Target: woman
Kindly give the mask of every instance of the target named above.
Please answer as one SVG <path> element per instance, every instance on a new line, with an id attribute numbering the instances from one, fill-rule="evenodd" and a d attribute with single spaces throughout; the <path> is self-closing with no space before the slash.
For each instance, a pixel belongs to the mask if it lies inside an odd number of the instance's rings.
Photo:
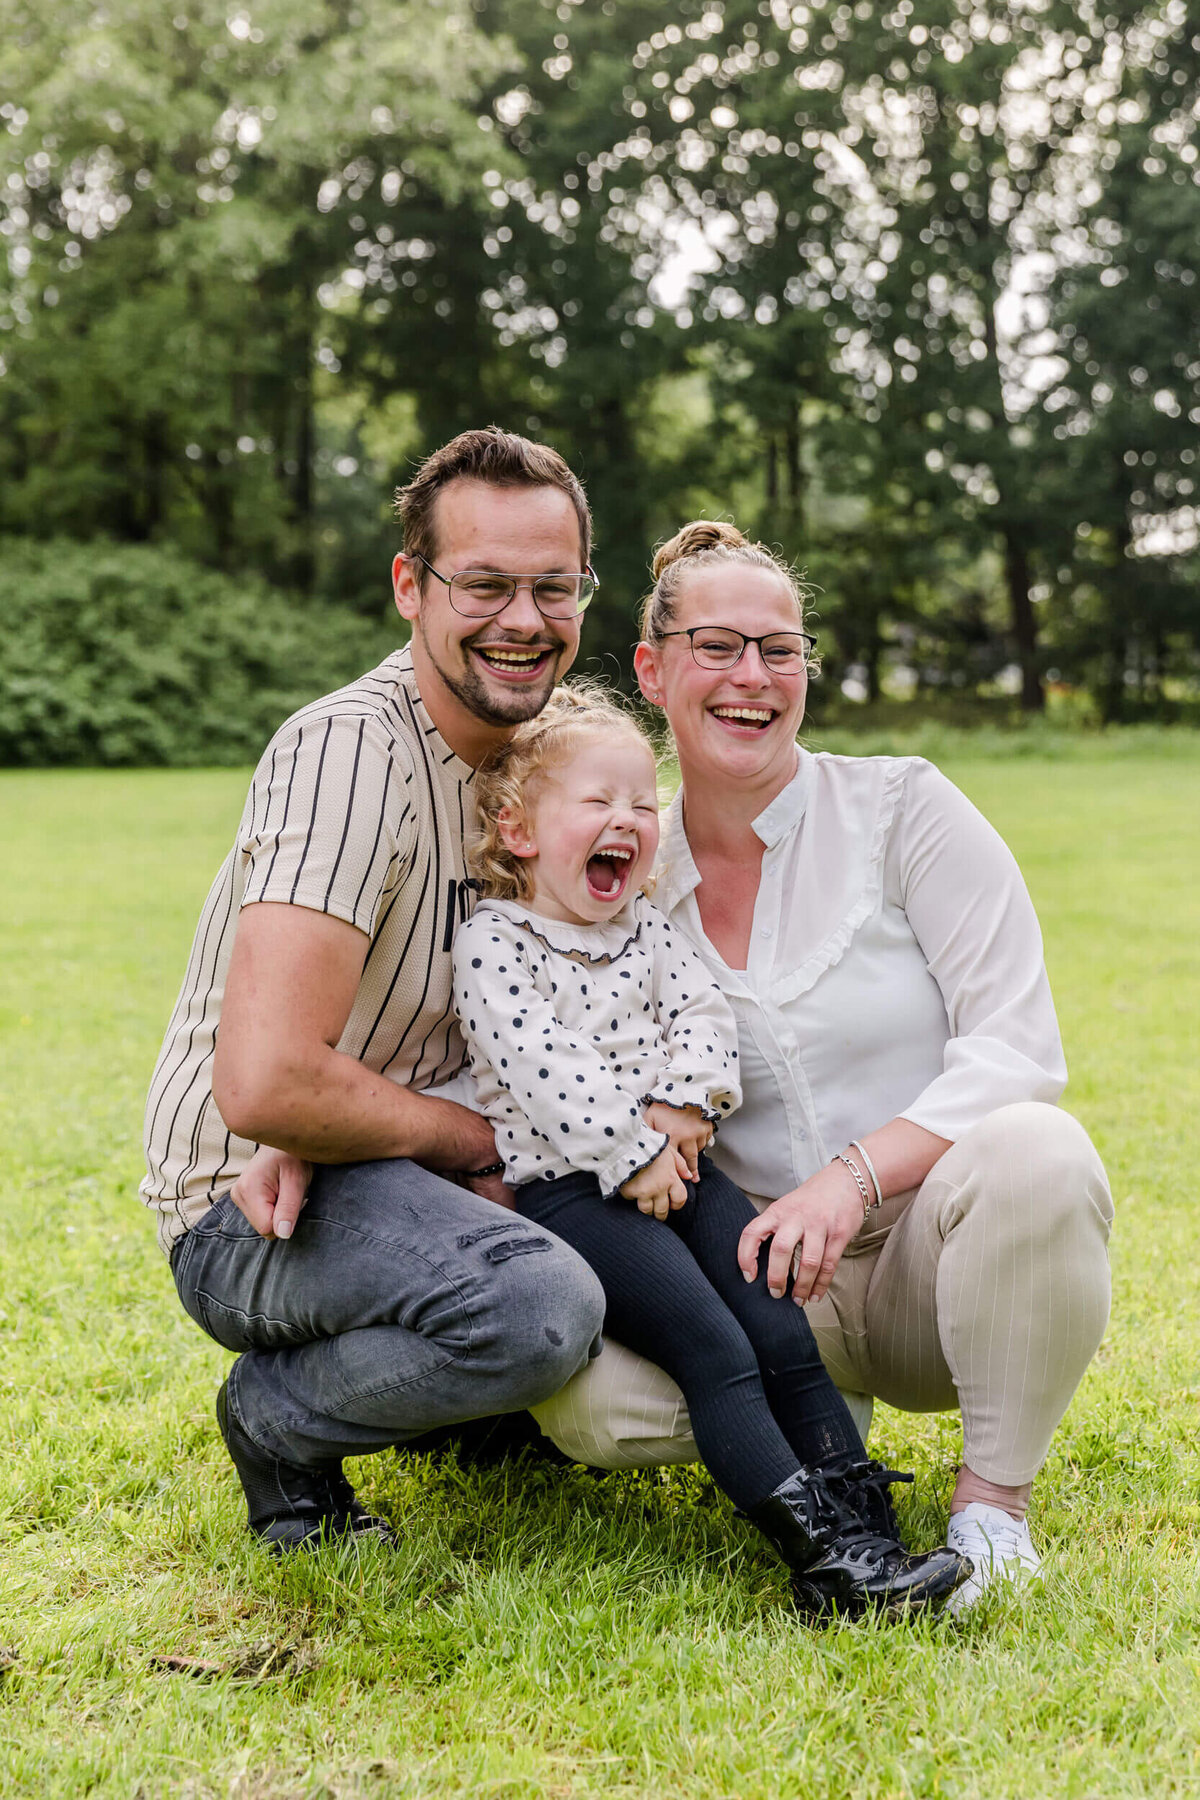
<path id="1" fill-rule="evenodd" d="M 973 1559 L 977 1572 L 950 1605 L 961 1613 L 997 1581 L 1025 1578 L 1040 1566 L 1025 1520 L 1032 1481 L 1106 1325 L 1110 1297 L 1106 1245 L 1113 1210 L 1101 1162 L 1081 1126 L 1054 1106 L 1066 1074 L 1035 914 L 1011 854 L 965 797 L 923 760 L 810 755 L 795 744 L 808 686 L 802 587 L 783 564 L 728 525 L 689 525 L 658 553 L 635 664 L 643 695 L 665 712 L 678 752 L 682 784 L 664 828 L 656 902 L 694 941 L 737 1016 L 743 1107 L 720 1128 L 713 1160 L 763 1207 L 738 1250 L 748 1280 L 762 1255 L 779 1304 L 804 1304 L 827 1366 L 842 1389 L 913 1411 L 961 1409 L 965 1446 L 951 1505 L 948 1545 Z M 542 1427 L 567 1454 L 604 1467 L 696 1458 L 680 1393 L 655 1366 L 612 1344 L 562 1392 L 536 1410 Z"/>

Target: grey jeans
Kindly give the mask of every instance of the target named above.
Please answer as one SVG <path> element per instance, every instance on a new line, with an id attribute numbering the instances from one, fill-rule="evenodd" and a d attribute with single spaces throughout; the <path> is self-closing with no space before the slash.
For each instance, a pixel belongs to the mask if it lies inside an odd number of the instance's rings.
<path id="1" fill-rule="evenodd" d="M 435 1426 L 527 1408 L 561 1388 L 597 1350 L 605 1303 L 599 1282 L 582 1258 L 549 1233 L 404 1159 L 317 1168 L 291 1240 L 263 1239 L 224 1195 L 175 1246 L 170 1263 L 180 1298 L 191 1318 L 222 1346 L 241 1353 L 229 1373 L 229 1394 L 234 1413 L 259 1446 L 293 1464 L 312 1465 L 402 1442 Z"/>

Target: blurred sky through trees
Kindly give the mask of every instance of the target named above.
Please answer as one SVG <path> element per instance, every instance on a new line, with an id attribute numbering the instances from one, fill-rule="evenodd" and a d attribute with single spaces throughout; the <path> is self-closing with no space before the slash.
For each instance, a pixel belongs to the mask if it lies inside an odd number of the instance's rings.
<path id="1" fill-rule="evenodd" d="M 141 0 L 0 0 L 0 531 L 12 539 L 164 546 L 195 564 L 378 617 L 386 604 L 391 491 L 421 454 L 462 426 L 492 421 L 554 441 L 586 480 L 596 513 L 601 586 L 586 644 L 610 672 L 626 671 L 651 543 L 689 516 L 719 512 L 785 548 L 822 590 L 817 623 L 832 693 L 1013 694 L 1029 712 L 1069 688 L 1092 718 L 1196 716 L 1200 651 L 1197 453 L 1200 446 L 1200 13 L 1185 0 L 988 3 L 965 0 L 644 3 L 640 0 L 332 4 L 332 0 L 176 1 L 176 12 Z"/>

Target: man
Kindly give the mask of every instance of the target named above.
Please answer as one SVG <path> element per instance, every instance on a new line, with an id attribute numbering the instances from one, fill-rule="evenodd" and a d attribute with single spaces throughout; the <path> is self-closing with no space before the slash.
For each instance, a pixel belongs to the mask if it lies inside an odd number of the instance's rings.
<path id="1" fill-rule="evenodd" d="M 538 713 L 577 653 L 581 613 L 591 595 L 590 518 L 582 488 L 556 453 L 495 429 L 466 432 L 432 455 L 398 497 L 406 548 L 392 565 L 396 608 L 412 625 L 411 643 L 358 681 L 298 712 L 280 728 L 257 767 L 235 842 L 206 902 L 148 1098 L 144 1198 L 156 1211 L 182 1304 L 203 1330 L 239 1355 L 217 1400 L 220 1428 L 245 1491 L 251 1530 L 278 1549 L 345 1532 L 388 1533 L 355 1499 L 340 1462 L 454 1422 L 523 1409 L 552 1393 L 585 1363 L 603 1318 L 602 1290 L 581 1258 L 510 1211 L 490 1125 L 460 1101 L 465 1053 L 451 1001 L 450 938 L 470 905 L 463 846 L 474 817 L 473 773 L 516 724 Z M 262 1143 L 316 1166 L 306 1199 L 294 1165 L 252 1157 Z"/>

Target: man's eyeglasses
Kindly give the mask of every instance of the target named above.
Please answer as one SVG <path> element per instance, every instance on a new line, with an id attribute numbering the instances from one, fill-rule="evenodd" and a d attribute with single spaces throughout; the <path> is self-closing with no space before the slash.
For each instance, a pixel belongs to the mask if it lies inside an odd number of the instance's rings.
<path id="1" fill-rule="evenodd" d="M 483 570 L 462 570 L 447 578 L 438 571 L 418 552 L 413 557 L 447 587 L 451 606 L 463 616 L 483 618 L 501 613 L 514 599 L 519 586 L 529 583 L 535 605 L 544 617 L 552 619 L 570 619 L 584 612 L 598 588 L 598 580 L 590 568 L 582 572 L 522 575 Z"/>
<path id="2" fill-rule="evenodd" d="M 748 644 L 757 645 L 763 664 L 768 670 L 783 674 L 798 673 L 806 667 L 813 653 L 816 640 L 812 635 L 802 632 L 778 632 L 759 637 L 748 636 L 731 628 L 703 626 L 662 633 L 661 637 L 688 636 L 693 658 L 699 666 L 713 670 L 730 669 L 739 662 Z"/>

